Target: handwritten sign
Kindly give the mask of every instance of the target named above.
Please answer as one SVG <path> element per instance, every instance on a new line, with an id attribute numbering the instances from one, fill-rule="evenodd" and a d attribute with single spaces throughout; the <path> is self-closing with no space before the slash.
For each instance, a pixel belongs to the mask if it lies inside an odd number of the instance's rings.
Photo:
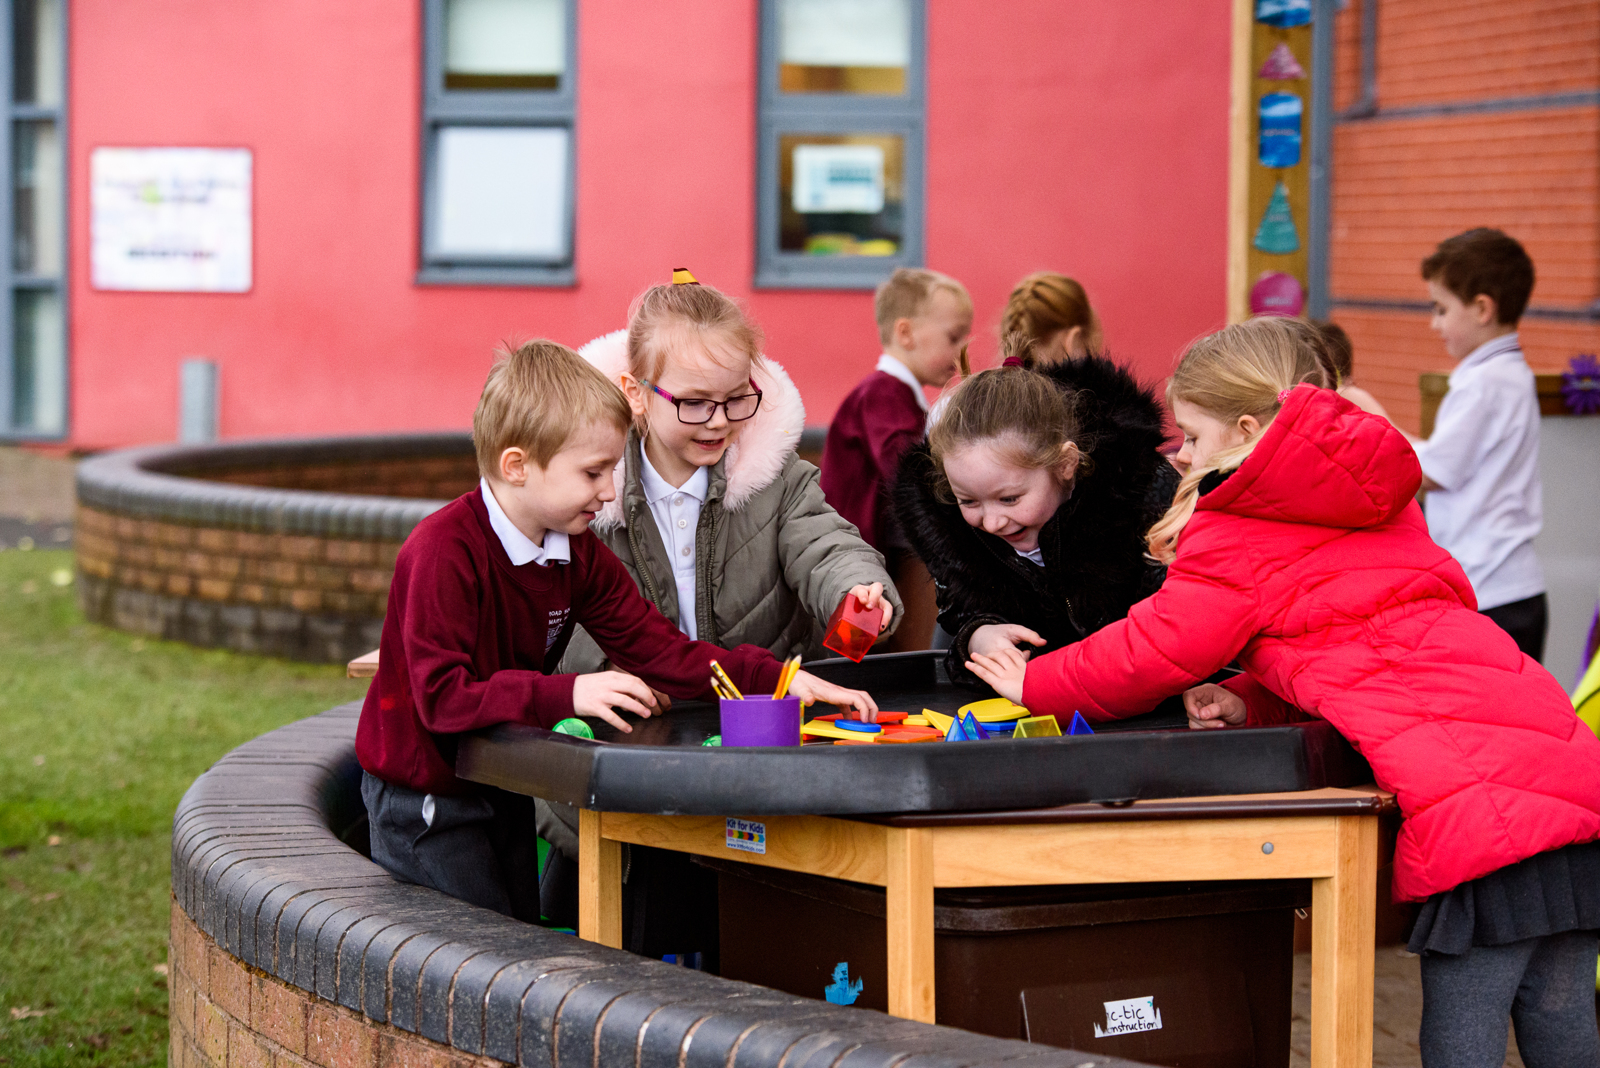
<path id="1" fill-rule="evenodd" d="M 1154 996 L 1149 996 L 1103 1003 L 1106 1014 L 1106 1023 L 1103 1029 L 1099 1023 L 1094 1023 L 1094 1032 L 1096 1039 L 1161 1029 L 1162 1023 L 1160 1011 L 1154 1005 Z"/>

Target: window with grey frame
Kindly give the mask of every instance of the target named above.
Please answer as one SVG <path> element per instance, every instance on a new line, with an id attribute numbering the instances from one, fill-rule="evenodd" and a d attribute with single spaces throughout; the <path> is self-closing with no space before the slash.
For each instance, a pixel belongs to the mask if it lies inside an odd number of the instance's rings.
<path id="1" fill-rule="evenodd" d="M 756 285 L 773 288 L 872 288 L 898 266 L 921 264 L 923 255 L 926 0 L 761 0 L 761 48 L 759 93 Z"/>
<path id="2" fill-rule="evenodd" d="M 0 25 L 0 53 L 9 64 L 9 123 L 0 143 L 0 166 L 11 178 L 11 195 L 0 202 L 0 229 L 8 238 L 9 250 L 2 260 L 4 298 L 0 304 L 0 437 L 55 440 L 67 435 L 68 381 L 64 274 L 66 215 L 64 192 L 66 0 L 2 0 L 5 10 Z"/>
<path id="3" fill-rule="evenodd" d="M 454 284 L 569 284 L 573 281 L 575 0 L 424 0 L 423 175 L 420 282 Z"/>

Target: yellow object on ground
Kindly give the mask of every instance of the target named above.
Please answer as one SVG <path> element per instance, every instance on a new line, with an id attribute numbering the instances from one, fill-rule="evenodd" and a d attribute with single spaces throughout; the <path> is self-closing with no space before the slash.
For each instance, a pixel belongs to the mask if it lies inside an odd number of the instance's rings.
<path id="1" fill-rule="evenodd" d="M 953 720 L 951 716 L 924 708 L 922 714 L 922 718 L 926 719 L 928 725 L 947 733 Z"/>
<path id="2" fill-rule="evenodd" d="M 1003 722 L 1022 719 L 1030 715 L 1029 710 L 1002 697 L 975 702 L 961 707 L 958 711 L 959 716 L 971 712 L 980 723 Z"/>
<path id="3" fill-rule="evenodd" d="M 1038 716 L 1020 719 L 1017 723 L 1013 737 L 1058 737 L 1062 735 L 1058 720 L 1053 716 Z"/>

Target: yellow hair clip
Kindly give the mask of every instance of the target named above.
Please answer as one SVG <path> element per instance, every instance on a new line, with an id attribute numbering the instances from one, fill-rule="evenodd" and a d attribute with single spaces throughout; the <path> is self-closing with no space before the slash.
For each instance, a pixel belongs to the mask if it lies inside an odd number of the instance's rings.
<path id="1" fill-rule="evenodd" d="M 700 284 L 694 276 L 687 268 L 678 267 L 673 269 L 671 279 L 672 285 L 679 285 L 683 284 L 694 285 Z"/>

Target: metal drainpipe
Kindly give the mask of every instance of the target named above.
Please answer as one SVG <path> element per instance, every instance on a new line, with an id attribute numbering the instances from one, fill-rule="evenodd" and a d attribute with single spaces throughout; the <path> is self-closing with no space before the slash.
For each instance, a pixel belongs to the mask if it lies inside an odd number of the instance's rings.
<path id="1" fill-rule="evenodd" d="M 1373 117 L 1378 111 L 1377 67 L 1378 7 L 1380 0 L 1361 0 L 1360 54 L 1361 96 L 1340 115 L 1340 119 L 1356 119 Z"/>

